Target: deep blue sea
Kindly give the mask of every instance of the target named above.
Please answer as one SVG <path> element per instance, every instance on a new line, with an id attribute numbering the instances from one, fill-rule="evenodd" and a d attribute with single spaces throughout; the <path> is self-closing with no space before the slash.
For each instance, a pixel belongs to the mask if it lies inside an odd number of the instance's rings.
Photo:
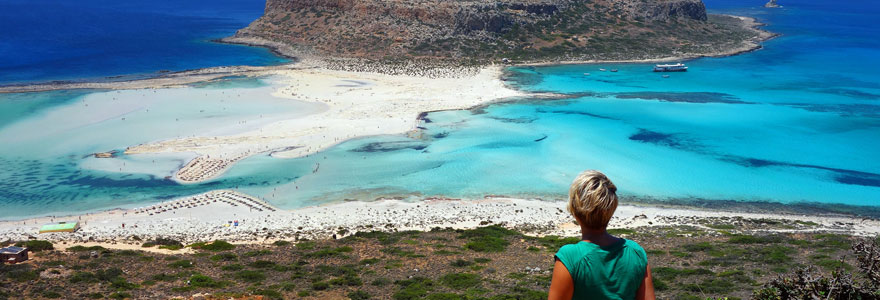
<path id="1" fill-rule="evenodd" d="M 214 39 L 230 36 L 263 14 L 265 1 L 243 0 L 145 0 L 122 1 L 98 0 L 65 1 L 55 0 L 2 0 L 0 4 L 0 85 L 16 83 L 62 80 L 102 80 L 106 77 L 126 75 L 115 80 L 155 76 L 161 71 L 177 71 L 216 66 L 241 65 L 271 65 L 287 61 L 262 48 L 214 43 Z"/>
<path id="2" fill-rule="evenodd" d="M 93 159 L 89 153 L 198 133 L 190 128 L 220 128 L 219 134 L 247 130 L 230 124 L 251 124 L 265 115 L 279 119 L 304 114 L 317 108 L 272 98 L 273 79 L 236 79 L 184 89 L 148 91 L 59 91 L 43 93 L 0 95 L 0 142 L 7 147 L 0 148 L 0 188 L 1 218 L 130 207 L 219 188 L 233 188 L 255 195 L 287 209 L 350 199 L 370 200 L 381 196 L 414 199 L 431 196 L 479 198 L 490 194 L 562 200 L 573 177 L 584 169 L 598 169 L 609 175 L 626 199 L 674 202 L 751 202 L 843 206 L 857 212 L 879 211 L 880 205 L 880 45 L 879 6 L 869 1 L 782 1 L 780 10 L 762 8 L 764 1 L 705 1 L 710 11 L 756 17 L 782 36 L 764 43 L 764 49 L 742 55 L 687 61 L 689 72 L 669 74 L 669 79 L 651 71 L 652 64 L 604 64 L 509 68 L 506 79 L 511 86 L 525 90 L 566 94 L 563 100 L 525 99 L 478 109 L 429 113 L 423 138 L 380 136 L 352 140 L 308 158 L 288 159 L 258 156 L 242 161 L 218 179 L 203 184 L 180 185 L 163 178 L 191 157 L 186 154 L 159 156 L 123 155 L 113 159 Z M 231 94 L 247 95 L 244 102 Z M 311 172 L 319 162 L 321 172 Z M 620 70 L 605 73 L 599 68 Z"/>

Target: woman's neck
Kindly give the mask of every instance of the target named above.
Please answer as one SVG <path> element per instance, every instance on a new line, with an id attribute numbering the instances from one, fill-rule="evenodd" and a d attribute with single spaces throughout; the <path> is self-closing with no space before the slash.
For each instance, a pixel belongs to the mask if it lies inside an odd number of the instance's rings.
<path id="1" fill-rule="evenodd" d="M 619 241 L 620 239 L 609 234 L 608 234 L 606 229 L 596 230 L 598 229 L 592 229 L 582 228 L 582 241 L 593 243 L 603 247 L 611 245 Z"/>

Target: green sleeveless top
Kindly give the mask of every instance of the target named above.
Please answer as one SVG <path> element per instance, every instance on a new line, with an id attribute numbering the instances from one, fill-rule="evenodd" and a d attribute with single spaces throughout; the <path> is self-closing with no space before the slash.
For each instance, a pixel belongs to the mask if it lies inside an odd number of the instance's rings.
<path id="1" fill-rule="evenodd" d="M 574 287 L 573 299 L 634 299 L 636 294 L 644 279 L 647 265 L 647 257 L 643 248 L 634 241 L 622 239 L 620 241 L 604 248 L 592 243 L 582 241 L 578 243 L 566 245 L 560 248 L 555 257 L 564 264 L 573 279 Z"/>

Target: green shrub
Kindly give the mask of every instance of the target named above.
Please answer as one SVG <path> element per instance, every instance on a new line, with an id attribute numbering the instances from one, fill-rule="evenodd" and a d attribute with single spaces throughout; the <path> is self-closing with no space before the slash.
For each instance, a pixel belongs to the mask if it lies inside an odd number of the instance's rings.
<path id="1" fill-rule="evenodd" d="M 488 236 L 483 237 L 479 237 L 471 239 L 472 240 L 464 245 L 468 249 L 479 252 L 503 252 L 510 243 L 506 240 L 502 238 Z"/>
<path id="2" fill-rule="evenodd" d="M 108 268 L 108 269 L 96 271 L 95 276 L 98 279 L 104 281 L 111 281 L 119 277 L 123 274 L 122 270 L 118 268 Z"/>
<path id="3" fill-rule="evenodd" d="M 238 272 L 237 272 L 235 276 L 243 281 L 252 283 L 259 282 L 265 280 L 266 276 L 263 272 L 259 271 L 249 270 L 243 270 Z"/>
<path id="4" fill-rule="evenodd" d="M 347 296 L 351 299 L 354 300 L 362 300 L 371 299 L 371 295 L 368 293 L 364 291 L 360 290 L 350 292 Z"/>
<path id="5" fill-rule="evenodd" d="M 96 275 L 90 272 L 74 272 L 69 279 L 70 282 L 73 283 L 89 282 L 93 282 L 97 281 Z"/>
<path id="6" fill-rule="evenodd" d="M 458 259 L 449 264 L 455 267 L 465 267 L 470 266 L 474 264 L 473 262 L 461 259 Z"/>
<path id="7" fill-rule="evenodd" d="M 291 244 L 291 242 L 282 240 L 278 240 L 273 243 L 273 245 L 278 246 L 286 246 Z"/>
<path id="8" fill-rule="evenodd" d="M 443 275 L 440 279 L 441 283 L 452 289 L 457 290 L 463 290 L 481 285 L 481 281 L 480 276 L 476 274 L 464 273 L 448 273 L 450 274 Z"/>
<path id="9" fill-rule="evenodd" d="M 276 266 L 276 263 L 275 263 L 271 261 L 259 260 L 253 262 L 249 264 L 250 267 L 263 269 L 266 268 L 270 268 Z"/>
<path id="10" fill-rule="evenodd" d="M 195 265 L 194 264 L 192 261 L 186 260 L 179 260 L 172 263 L 168 264 L 169 267 L 176 268 L 191 268 Z"/>
<path id="11" fill-rule="evenodd" d="M 51 299 L 57 298 L 61 298 L 62 295 L 56 292 L 52 291 L 44 291 L 42 294 L 43 297 L 48 298 L 53 298 Z"/>
<path id="12" fill-rule="evenodd" d="M 474 262 L 477 263 L 487 263 L 492 261 L 492 259 L 487 258 L 483 258 L 479 257 L 478 258 L 474 258 Z"/>
<path id="13" fill-rule="evenodd" d="M 345 246 L 332 249 L 322 249 L 311 253 L 307 253 L 302 256 L 309 258 L 324 258 L 336 256 L 344 256 L 344 253 L 351 252 L 353 251 L 353 248 L 348 246 Z"/>
<path id="14" fill-rule="evenodd" d="M 99 246 L 93 246 L 87 247 L 79 245 L 78 245 L 67 248 L 68 251 L 78 252 L 89 251 L 102 251 L 107 250 L 106 248 Z"/>
<path id="15" fill-rule="evenodd" d="M 133 297 L 131 295 L 131 294 L 124 292 L 117 292 L 112 294 L 108 297 L 115 299 L 125 299 Z"/>
<path id="16" fill-rule="evenodd" d="M 151 247 L 159 245 L 160 246 L 169 246 L 172 248 L 176 248 L 178 249 L 183 248 L 184 245 L 179 241 L 167 238 L 157 238 L 155 240 L 143 243 L 141 247 Z"/>
<path id="17" fill-rule="evenodd" d="M 374 286 L 384 286 L 389 284 L 392 282 L 388 279 L 383 277 L 381 277 L 373 280 L 370 284 Z"/>
<path id="18" fill-rule="evenodd" d="M 176 276 L 163 273 L 162 273 L 151 276 L 153 277 L 150 278 L 155 281 L 168 281 L 168 282 L 176 280 L 177 278 Z"/>
<path id="19" fill-rule="evenodd" d="M 189 285 L 193 287 L 206 288 L 222 288 L 227 284 L 224 282 L 216 281 L 211 277 L 199 274 L 195 274 L 190 277 L 189 281 Z"/>
<path id="20" fill-rule="evenodd" d="M 216 252 L 219 251 L 226 251 L 231 250 L 235 248 L 235 245 L 234 245 L 222 240 L 216 240 L 213 242 L 208 244 L 200 245 L 192 248 L 197 249 L 212 251 Z"/>
<path id="21" fill-rule="evenodd" d="M 28 240 L 30 241 L 19 242 L 15 244 L 15 246 L 28 248 L 30 251 L 37 252 L 48 250 L 54 250 L 53 243 L 43 240 Z"/>
<path id="22" fill-rule="evenodd" d="M 238 271 L 243 269 L 244 268 L 242 265 L 236 264 L 230 264 L 232 265 L 228 265 L 221 267 L 221 270 L 226 271 Z"/>
<path id="23" fill-rule="evenodd" d="M 269 299 L 284 299 L 282 294 L 279 292 L 274 290 L 268 289 L 262 289 L 255 291 L 253 294 L 265 296 Z"/>
<path id="24" fill-rule="evenodd" d="M 408 300 L 421 299 L 425 297 L 429 291 L 433 289 L 433 282 L 429 279 L 422 277 L 413 277 L 412 279 L 402 280 L 395 282 L 402 288 L 392 295 L 393 299 L 398 300 Z"/>
<path id="25" fill-rule="evenodd" d="M 225 252 L 226 253 L 222 253 L 211 256 L 210 259 L 214 261 L 233 261 L 237 260 L 237 256 L 233 253 Z"/>
<path id="26" fill-rule="evenodd" d="M 325 290 L 330 287 L 330 284 L 327 282 L 321 281 L 317 281 L 319 282 L 314 282 L 311 286 L 312 289 L 317 291 L 324 290 Z"/>
<path id="27" fill-rule="evenodd" d="M 119 277 L 117 277 L 112 280 L 111 281 L 111 286 L 112 288 L 118 290 L 116 291 L 130 290 L 135 289 L 140 287 L 137 284 L 128 282 L 125 278 Z"/>
<path id="28" fill-rule="evenodd" d="M 317 244 L 313 241 L 301 241 L 295 245 L 297 249 L 302 250 L 313 250 L 316 245 Z"/>

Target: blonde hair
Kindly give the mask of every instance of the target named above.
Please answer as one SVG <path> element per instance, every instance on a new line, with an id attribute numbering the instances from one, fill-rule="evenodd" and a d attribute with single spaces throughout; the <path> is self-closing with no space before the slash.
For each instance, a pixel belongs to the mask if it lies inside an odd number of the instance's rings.
<path id="1" fill-rule="evenodd" d="M 595 170 L 587 170 L 578 175 L 571 184 L 569 195 L 568 211 L 578 222 L 583 227 L 591 229 L 602 229 L 606 228 L 618 205 L 618 199 L 616 193 L 617 187 L 602 173 Z"/>

